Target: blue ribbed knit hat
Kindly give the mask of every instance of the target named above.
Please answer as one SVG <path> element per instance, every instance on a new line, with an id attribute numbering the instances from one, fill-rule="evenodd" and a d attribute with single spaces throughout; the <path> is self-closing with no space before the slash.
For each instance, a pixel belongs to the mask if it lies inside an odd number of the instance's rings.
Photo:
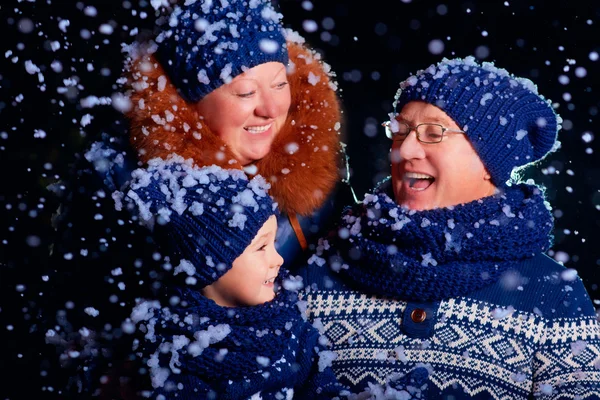
<path id="1" fill-rule="evenodd" d="M 544 158 L 555 146 L 557 134 L 562 121 L 552 108 L 551 103 L 538 93 L 536 85 L 528 79 L 515 77 L 505 70 L 496 67 L 491 63 L 478 64 L 472 56 L 464 59 L 444 59 L 439 63 L 417 73 L 401 83 L 394 102 L 395 112 L 399 112 L 409 101 L 423 101 L 439 107 L 459 125 L 471 142 L 490 174 L 495 186 L 504 186 L 511 176 L 513 169 L 531 164 Z"/>
<path id="2" fill-rule="evenodd" d="M 157 158 L 149 161 L 147 169 L 139 168 L 132 173 L 133 178 L 125 192 L 117 192 L 113 195 L 120 209 L 123 200 L 140 220 L 153 230 L 158 246 L 179 262 L 174 273 L 185 272 L 188 276 L 188 282 L 202 288 L 216 281 L 230 269 L 234 260 L 241 255 L 270 216 L 277 214 L 276 205 L 267 193 L 270 186 L 259 174 L 250 180 L 241 170 L 226 170 L 216 166 L 200 168 L 192 167 L 192 162 L 175 155 L 166 161 Z"/>
<path id="3" fill-rule="evenodd" d="M 276 12 L 268 0 L 229 0 L 225 1 L 207 0 L 199 0 L 192 2 L 188 1 L 182 6 L 177 6 L 169 18 L 168 28 L 155 38 L 158 46 L 156 57 L 181 95 L 186 101 L 195 103 L 211 92 L 246 70 L 267 62 L 280 62 L 287 65 L 289 60 L 282 26 L 280 22 L 282 15 Z"/>

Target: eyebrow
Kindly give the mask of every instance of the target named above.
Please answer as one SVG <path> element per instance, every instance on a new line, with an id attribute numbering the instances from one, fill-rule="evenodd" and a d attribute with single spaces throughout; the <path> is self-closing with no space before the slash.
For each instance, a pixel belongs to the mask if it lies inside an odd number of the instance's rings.
<path id="1" fill-rule="evenodd" d="M 258 236 L 254 239 L 253 244 L 256 245 L 262 240 L 266 238 L 270 235 L 270 232 L 266 232 L 268 233 L 265 233 L 260 236 Z"/>
<path id="2" fill-rule="evenodd" d="M 245 71 L 243 73 L 234 78 L 235 79 L 237 79 L 237 81 L 244 80 L 256 80 L 255 78 L 247 76 Z M 285 65 L 273 75 L 272 80 L 274 80 L 280 75 L 282 71 L 287 71 L 287 69 Z M 285 75 L 287 76 L 287 72 Z"/>
<path id="3" fill-rule="evenodd" d="M 446 118 L 435 117 L 431 118 L 426 118 L 426 121 L 420 123 L 438 123 L 442 125 L 446 125 L 450 124 L 450 121 Z M 400 114 L 395 118 L 399 120 L 403 121 L 408 123 L 409 119 Z"/>
<path id="4" fill-rule="evenodd" d="M 287 73 L 287 67 L 284 65 L 275 75 L 275 76 L 279 75 L 282 71 L 286 71 Z"/>

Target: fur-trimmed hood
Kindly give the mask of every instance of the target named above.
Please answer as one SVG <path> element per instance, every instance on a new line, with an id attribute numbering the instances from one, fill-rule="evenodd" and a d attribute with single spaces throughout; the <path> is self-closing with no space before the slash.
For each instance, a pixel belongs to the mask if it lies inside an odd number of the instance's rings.
<path id="1" fill-rule="evenodd" d="M 286 122 L 272 143 L 271 151 L 262 159 L 256 162 L 257 172 L 271 183 L 270 192 L 283 212 L 309 215 L 322 205 L 340 178 L 339 169 L 343 151 L 340 145 L 341 110 L 336 93 L 336 84 L 330 80 L 329 66 L 320 60 L 319 54 L 288 38 L 288 50 L 290 61 L 288 76 L 291 92 L 291 105 Z M 242 168 L 227 145 L 204 124 L 196 110 L 181 97 L 160 65 L 151 54 L 132 62 L 128 78 L 132 108 L 126 115 L 131 125 L 130 142 L 144 164 L 154 157 L 166 158 L 173 152 L 187 159 L 192 158 L 198 167 L 215 164 L 225 168 Z"/>

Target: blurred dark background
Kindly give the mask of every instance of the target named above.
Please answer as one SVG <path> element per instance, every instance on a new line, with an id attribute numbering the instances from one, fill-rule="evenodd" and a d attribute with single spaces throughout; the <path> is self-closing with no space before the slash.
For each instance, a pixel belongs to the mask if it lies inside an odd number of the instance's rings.
<path id="1" fill-rule="evenodd" d="M 521 0 L 501 1 L 388 0 L 384 1 L 280 0 L 275 3 L 284 16 L 284 25 L 299 32 L 320 53 L 336 73 L 345 114 L 344 128 L 352 172 L 352 183 L 359 197 L 389 173 L 388 142 L 380 125 L 387 117 L 399 81 L 444 57 L 473 55 L 480 60 L 493 62 L 516 75 L 533 79 L 543 95 L 553 101 L 564 121 L 559 138 L 563 147 L 526 175 L 546 187 L 555 218 L 555 244 L 549 255 L 579 272 L 593 300 L 600 299 L 598 271 L 600 264 L 600 167 L 597 125 L 600 102 L 600 3 L 586 0 L 563 2 Z M 130 43 L 136 35 L 152 29 L 156 16 L 154 6 L 161 0 L 89 0 L 85 1 L 11 0 L 0 5 L 1 50 L 0 55 L 0 170 L 3 178 L 0 187 L 0 330 L 4 349 L 0 357 L 1 399 L 41 398 L 53 391 L 34 339 L 39 327 L 37 323 L 51 293 L 48 272 L 53 270 L 47 258 L 53 232 L 49 221 L 59 202 L 46 187 L 72 173 L 71 166 L 92 139 L 96 139 L 122 118 L 121 114 L 106 102 L 118 88 L 116 84 L 122 72 L 122 43 Z"/>

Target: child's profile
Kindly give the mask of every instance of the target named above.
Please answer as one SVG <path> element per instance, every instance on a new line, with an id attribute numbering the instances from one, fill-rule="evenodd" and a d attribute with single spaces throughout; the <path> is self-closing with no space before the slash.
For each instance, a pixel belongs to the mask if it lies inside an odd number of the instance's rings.
<path id="1" fill-rule="evenodd" d="M 214 301 L 221 306 L 252 306 L 264 303 L 273 299 L 275 295 L 275 280 L 283 263 L 283 259 L 275 248 L 275 237 L 277 229 L 277 221 L 275 215 L 271 215 L 261 227 L 252 241 L 234 261 L 231 269 L 215 282 L 202 289 L 202 295 Z"/>
<path id="2" fill-rule="evenodd" d="M 298 307 L 297 292 L 285 288 L 295 287 L 294 280 L 281 267 L 283 260 L 275 248 L 277 207 L 267 192 L 269 185 L 260 175 L 250 179 L 240 170 L 225 170 L 216 166 L 196 168 L 178 156 L 165 161 L 157 159 L 150 162 L 148 168 L 136 170 L 127 190 L 113 196 L 119 206 L 131 209 L 139 220 L 151 228 L 158 249 L 166 261 L 158 298 L 141 300 L 130 316 L 143 334 L 137 351 L 148 367 L 152 389 L 146 393 L 153 398 L 262 399 L 320 398 L 329 400 L 338 397 L 343 388 L 337 382 L 329 366 L 335 355 L 323 348 L 323 341 L 318 331 L 306 322 Z"/>

